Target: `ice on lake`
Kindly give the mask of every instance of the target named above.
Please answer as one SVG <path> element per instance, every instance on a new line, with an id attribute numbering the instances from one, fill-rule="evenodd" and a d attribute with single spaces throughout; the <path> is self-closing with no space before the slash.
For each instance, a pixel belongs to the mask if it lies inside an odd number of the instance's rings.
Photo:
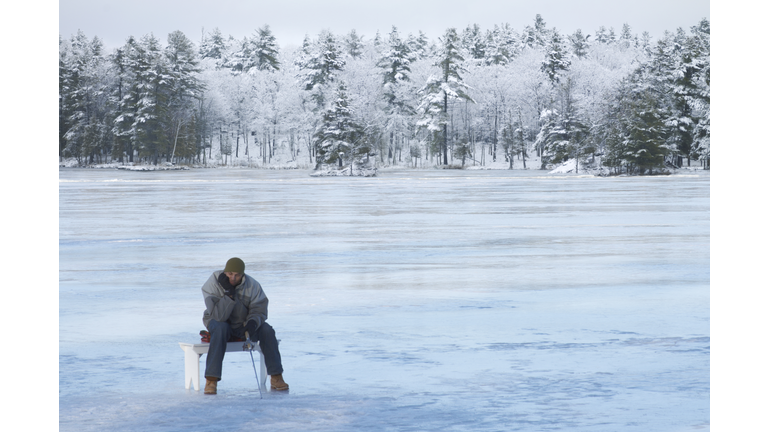
<path id="1" fill-rule="evenodd" d="M 541 171 L 384 171 L 374 178 L 312 178 L 306 171 L 202 170 L 163 172 L 63 169 L 59 173 L 59 421 L 61 431 L 254 431 L 453 431 L 567 430 L 572 431 L 678 431 L 709 430 L 709 186 L 709 173 L 635 178 L 548 175 Z M 232 256 L 239 256 L 270 298 L 269 321 L 278 333 L 289 394 L 259 393 L 249 355 L 228 353 L 218 396 L 184 389 L 183 353 L 177 343 L 198 341 L 204 307 L 200 286 Z"/>

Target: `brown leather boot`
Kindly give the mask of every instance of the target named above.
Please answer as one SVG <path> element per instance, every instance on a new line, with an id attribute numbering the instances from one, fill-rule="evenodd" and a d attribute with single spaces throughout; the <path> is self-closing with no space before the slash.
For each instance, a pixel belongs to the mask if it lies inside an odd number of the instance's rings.
<path id="1" fill-rule="evenodd" d="M 283 391 L 290 389 L 289 388 L 288 384 L 283 380 L 282 374 L 278 374 L 280 375 L 272 375 L 271 378 L 271 388 L 272 390 Z"/>
<path id="2" fill-rule="evenodd" d="M 204 394 L 213 394 L 213 395 L 217 394 L 217 385 L 218 379 L 210 377 L 206 377 L 206 384 L 204 390 Z"/>

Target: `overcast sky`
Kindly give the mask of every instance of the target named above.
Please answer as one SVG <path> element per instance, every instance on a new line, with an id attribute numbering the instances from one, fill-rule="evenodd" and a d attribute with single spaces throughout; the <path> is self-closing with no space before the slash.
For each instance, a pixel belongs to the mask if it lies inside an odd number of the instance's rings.
<path id="1" fill-rule="evenodd" d="M 390 0 L 377 2 L 354 0 L 143 0 L 121 1 L 101 0 L 59 0 L 59 34 L 66 39 L 81 29 L 88 37 L 99 36 L 109 49 L 122 45 L 130 35 L 139 37 L 151 32 L 164 43 L 169 32 L 180 30 L 196 43 L 200 41 L 202 28 L 209 31 L 217 26 L 225 36 L 231 35 L 239 39 L 253 34 L 258 27 L 268 24 L 282 46 L 299 45 L 306 34 L 313 38 L 324 28 L 336 34 L 346 34 L 353 29 L 370 41 L 379 30 L 384 37 L 395 25 L 403 36 L 421 30 L 433 41 L 451 26 L 461 30 L 476 22 L 485 31 L 495 24 L 508 23 L 518 32 L 533 22 L 536 14 L 541 14 L 549 28 L 555 27 L 563 34 L 569 34 L 579 28 L 586 33 L 593 33 L 600 26 L 613 27 L 618 34 L 625 22 L 638 34 L 647 31 L 656 39 L 666 30 L 673 31 L 680 26 L 687 31 L 704 17 L 710 18 L 710 0 L 637 0 L 633 1 L 601 0 L 505 0 Z"/>

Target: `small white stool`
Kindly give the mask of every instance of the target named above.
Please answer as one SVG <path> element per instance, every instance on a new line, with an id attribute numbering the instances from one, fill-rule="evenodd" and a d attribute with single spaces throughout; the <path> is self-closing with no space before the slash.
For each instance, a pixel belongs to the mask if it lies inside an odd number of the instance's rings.
<path id="1" fill-rule="evenodd" d="M 206 354 L 209 349 L 209 343 L 183 343 L 178 343 L 185 354 L 185 389 L 189 389 L 191 379 L 195 391 L 199 391 L 200 387 L 200 358 L 202 354 Z M 267 372 L 263 353 L 261 351 L 258 343 L 255 344 L 254 352 L 258 352 L 260 360 L 260 372 L 259 379 L 262 390 L 267 391 L 266 382 Z M 228 342 L 226 352 L 249 352 L 245 347 L 245 342 L 242 341 L 238 342 Z"/>

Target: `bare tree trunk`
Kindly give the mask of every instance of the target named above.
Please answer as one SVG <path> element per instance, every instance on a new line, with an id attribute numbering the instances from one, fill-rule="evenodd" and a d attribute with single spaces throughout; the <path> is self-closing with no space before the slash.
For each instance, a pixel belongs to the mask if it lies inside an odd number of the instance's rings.
<path id="1" fill-rule="evenodd" d="M 175 151 L 177 144 L 178 137 L 180 129 L 182 123 L 180 119 L 179 121 L 176 130 L 174 142 L 174 146 L 170 158 L 170 162 L 173 163 L 173 158 L 175 154 Z"/>
<path id="2" fill-rule="evenodd" d="M 447 141 L 448 137 L 447 130 L 447 122 L 443 126 L 443 164 L 448 166 L 447 151 Z M 444 106 L 443 111 L 447 116 L 448 108 L 448 100 L 447 93 L 444 93 Z"/>

